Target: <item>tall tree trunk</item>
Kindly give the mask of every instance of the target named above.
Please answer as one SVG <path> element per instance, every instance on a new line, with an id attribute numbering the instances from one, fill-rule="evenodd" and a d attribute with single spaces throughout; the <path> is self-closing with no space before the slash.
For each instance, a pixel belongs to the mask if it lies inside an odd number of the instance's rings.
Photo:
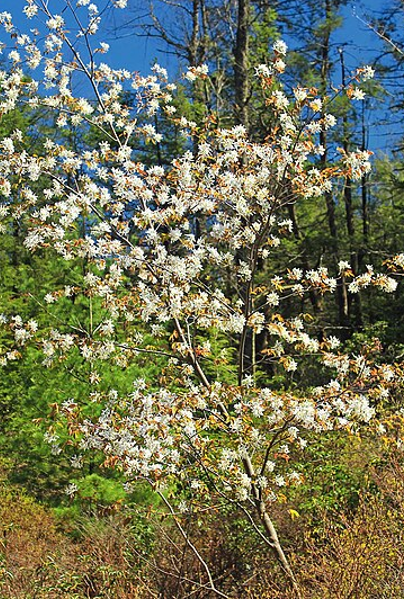
<path id="1" fill-rule="evenodd" d="M 250 92 L 249 79 L 249 34 L 251 9 L 250 0 L 238 0 L 237 27 L 235 48 L 234 49 L 234 72 L 235 94 L 235 105 L 234 109 L 236 121 L 249 129 L 249 117 L 248 104 Z"/>
<path id="2" fill-rule="evenodd" d="M 199 52 L 200 38 L 199 14 L 200 8 L 200 0 L 193 0 L 192 5 L 192 28 L 188 51 L 189 55 L 189 61 L 191 66 L 197 66 L 199 62 L 199 58 L 198 56 Z"/>
<path id="3" fill-rule="evenodd" d="M 369 233 L 369 225 L 368 202 L 368 175 L 363 175 L 361 182 L 361 188 L 362 210 L 362 225 L 363 239 L 366 247 L 368 243 Z M 365 101 L 362 105 L 361 126 L 362 131 L 361 150 L 364 151 L 367 149 L 367 131 L 365 121 Z"/>
<path id="4" fill-rule="evenodd" d="M 343 193 L 345 206 L 346 222 L 349 243 L 350 263 L 353 271 L 357 276 L 359 269 L 359 264 L 358 251 L 355 245 L 355 228 L 353 214 L 352 191 L 352 180 L 347 177 L 345 181 Z M 348 310 L 350 315 L 351 307 L 357 328 L 361 328 L 363 324 L 361 300 L 360 294 L 356 294 L 352 297 L 352 301 L 348 301 Z M 350 130 L 347 111 L 343 114 L 343 148 L 346 154 L 350 149 Z M 345 88 L 346 82 L 346 73 L 343 49 L 339 49 L 341 68 L 341 76 L 342 84 Z"/>
<path id="5" fill-rule="evenodd" d="M 330 45 L 331 29 L 332 5 L 331 0 L 325 0 L 324 10 L 325 24 L 323 31 L 323 36 L 321 42 L 321 93 L 325 97 L 327 93 L 330 69 Z M 331 237 L 331 244 L 332 260 L 337 271 L 340 258 L 339 238 L 335 210 L 335 201 L 332 192 L 326 192 L 325 197 L 328 223 Z M 347 336 L 349 325 L 349 314 L 348 297 L 346 285 L 344 277 L 339 277 L 337 291 L 338 315 L 339 326 L 342 328 L 342 337 Z M 325 149 L 322 159 L 323 168 L 327 167 L 327 136 L 325 131 L 321 131 L 320 136 L 320 143 Z"/>

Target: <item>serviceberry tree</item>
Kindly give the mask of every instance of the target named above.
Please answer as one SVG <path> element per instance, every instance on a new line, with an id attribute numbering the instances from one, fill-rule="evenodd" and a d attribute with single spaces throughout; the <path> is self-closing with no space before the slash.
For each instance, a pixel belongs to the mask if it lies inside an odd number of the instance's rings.
<path id="1" fill-rule="evenodd" d="M 272 61 L 257 68 L 260 92 L 269 114 L 270 131 L 262 144 L 250 139 L 243 125 L 219 129 L 213 116 L 198 125 L 177 114 L 173 101 L 175 86 L 168 81 L 166 71 L 156 64 L 149 76 L 113 69 L 100 59 L 109 48 L 97 39 L 100 19 L 106 8 L 125 8 L 126 0 L 117 0 L 98 7 L 86 0 L 62 2 L 59 14 L 52 13 L 49 1 L 28 0 L 23 11 L 30 20 L 39 19 L 38 31 L 27 35 L 16 30 L 8 13 L 0 13 L 0 22 L 15 47 L 8 52 L 9 66 L 0 72 L 0 112 L 4 115 L 22 105 L 46 111 L 60 132 L 79 126 L 92 133 L 73 146 L 64 135 L 49 136 L 31 154 L 19 129 L 0 141 L 0 211 L 3 233 L 17 220 L 24 232 L 24 247 L 45 257 L 51 252 L 71 266 L 71 284 L 37 291 L 36 300 L 47 319 L 25 321 L 7 305 L 1 321 L 7 336 L 0 355 L 2 367 L 22 356 L 24 347 L 34 343 L 43 353 L 43 369 L 65 362 L 73 377 L 70 397 L 58 397 L 62 416 L 82 452 L 102 451 L 108 464 L 123 470 L 129 482 L 146 481 L 158 492 L 180 531 L 206 571 L 206 587 L 224 597 L 180 520 L 194 506 L 206 509 L 217 499 L 242 511 L 251 527 L 276 555 L 299 595 L 297 582 L 280 543 L 270 509 L 281 493 L 302 480 L 292 458 L 304 448 L 307 436 L 338 429 L 351 430 L 374 417 L 376 404 L 402 379 L 398 368 L 377 363 L 371 358 L 378 348 L 367 346 L 360 355 L 350 356 L 341 351 L 336 336 L 316 335 L 304 313 L 286 319 L 282 305 L 312 292 L 319 297 L 336 290 L 339 276 L 352 294 L 372 285 L 391 294 L 398 284 L 392 274 L 376 273 L 371 266 L 355 277 L 348 262 L 341 262 L 335 276 L 322 267 L 307 272 L 293 267 L 277 274 L 271 266 L 292 228 L 287 206 L 331 193 L 337 182 L 360 180 L 370 169 L 370 152 L 337 150 L 333 165 L 322 161 L 321 134 L 336 123 L 328 110 L 333 98 L 319 96 L 316 89 L 295 88 L 292 99 L 286 96 L 278 79 L 285 68 L 286 43 L 275 42 Z M 152 120 L 158 110 L 182 132 L 184 151 L 173 157 L 170 166 L 146 166 L 138 160 L 138 148 L 161 142 Z M 154 380 L 132 380 L 130 391 L 113 385 L 113 372 L 126 370 L 145 357 L 159 365 L 160 375 Z M 307 361 L 318 364 L 317 384 L 293 386 L 293 378 Z M 357 70 L 341 92 L 358 97 L 361 83 L 373 74 L 369 66 Z M 75 395 L 74 375 L 86 378 L 91 411 L 81 395 Z M 208 76 L 205 65 L 191 66 L 184 79 L 189 83 Z M 73 83 L 84 78 L 88 83 L 89 97 L 76 96 Z M 179 485 L 185 491 L 179 501 L 172 500 L 166 490 Z M 399 254 L 387 266 L 392 272 L 401 269 L 404 258 Z M 124 104 L 127 90 L 136 92 L 135 106 Z M 56 448 L 63 443 L 61 435 L 48 435 Z M 274 373 L 283 373 L 282 385 L 274 383 Z M 265 345 L 258 341 L 265 332 Z"/>

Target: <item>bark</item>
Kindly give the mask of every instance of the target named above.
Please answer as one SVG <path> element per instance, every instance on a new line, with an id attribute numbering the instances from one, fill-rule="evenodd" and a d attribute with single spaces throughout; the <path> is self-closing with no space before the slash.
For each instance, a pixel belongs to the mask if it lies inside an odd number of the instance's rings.
<path id="1" fill-rule="evenodd" d="M 279 540 L 276 529 L 269 515 L 265 504 L 262 500 L 260 491 L 256 484 L 252 483 L 251 489 L 257 514 L 264 528 L 270 545 L 277 559 L 290 580 L 296 593 L 298 599 L 302 597 L 300 589 L 297 580 L 284 552 Z M 250 458 L 246 456 L 243 461 L 245 472 L 252 481 L 255 477 L 254 469 Z"/>
<path id="2" fill-rule="evenodd" d="M 352 182 L 350 178 L 346 178 L 343 191 L 345 207 L 346 221 L 349 245 L 350 259 L 350 263 L 353 271 L 357 276 L 359 268 L 358 250 L 355 241 L 355 229 L 353 213 L 352 188 Z M 363 326 L 361 299 L 359 294 L 355 294 L 352 299 L 352 302 L 347 302 L 349 317 L 352 310 L 356 324 L 358 328 Z M 346 154 L 350 149 L 350 129 L 348 119 L 348 115 L 345 111 L 343 118 L 343 148 Z M 341 73 L 342 85 L 346 86 L 346 73 L 343 50 L 339 49 L 341 68 Z"/>
<path id="3" fill-rule="evenodd" d="M 362 211 L 362 226 L 363 238 L 366 246 L 368 242 L 369 232 L 369 225 L 368 202 L 368 175 L 363 175 L 361 183 L 361 189 Z M 365 121 L 365 102 L 362 106 L 361 124 L 362 126 L 362 137 L 361 150 L 363 151 L 367 149 L 367 133 Z"/>
<path id="4" fill-rule="evenodd" d="M 330 48 L 331 26 L 327 26 L 327 22 L 331 22 L 332 12 L 332 5 L 331 0 L 326 0 L 324 5 L 325 13 L 325 22 L 324 33 L 321 45 L 321 91 L 324 97 L 327 93 L 330 70 Z M 331 251 L 335 270 L 337 270 L 340 258 L 339 237 L 335 211 L 335 201 L 332 193 L 326 192 L 325 198 L 327 213 L 327 217 L 331 238 Z M 339 325 L 342 330 L 342 337 L 347 337 L 350 326 L 349 315 L 348 295 L 344 278 L 340 277 L 338 281 L 337 293 L 338 317 Z M 327 165 L 327 136 L 325 131 L 320 132 L 320 143 L 324 146 L 325 151 L 322 157 L 322 164 L 325 169 Z"/>
<path id="5" fill-rule="evenodd" d="M 234 50 L 234 73 L 235 95 L 235 117 L 237 122 L 245 126 L 248 131 L 249 125 L 249 121 L 248 104 L 250 92 L 249 79 L 249 35 L 251 12 L 250 0 L 238 0 L 237 26 L 236 39 Z"/>
<path id="6" fill-rule="evenodd" d="M 198 60 L 200 37 L 199 15 L 200 7 L 200 0 L 193 0 L 192 5 L 192 27 L 190 40 L 189 45 L 189 61 L 191 66 L 197 66 L 199 61 Z"/>

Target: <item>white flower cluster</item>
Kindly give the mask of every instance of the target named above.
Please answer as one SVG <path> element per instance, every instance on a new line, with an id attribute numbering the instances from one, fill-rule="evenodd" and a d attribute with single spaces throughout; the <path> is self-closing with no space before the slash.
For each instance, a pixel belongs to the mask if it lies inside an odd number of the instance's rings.
<path id="1" fill-rule="evenodd" d="M 334 165 L 323 166 L 324 147 L 318 143 L 318 134 L 335 126 L 336 118 L 325 111 L 327 99 L 306 88 L 294 88 L 292 98 L 271 82 L 285 67 L 286 44 L 280 39 L 273 44 L 274 60 L 255 69 L 272 116 L 266 141 L 256 142 L 242 124 L 222 129 L 208 119 L 203 127 L 177 114 L 172 102 L 175 86 L 169 83 L 166 70 L 156 64 L 148 77 L 113 68 L 91 56 L 91 68 L 77 50 L 80 42 L 72 41 L 68 57 L 62 57 L 67 35 L 63 14 L 51 14 L 51 3 L 44 3 L 48 32 L 42 42 L 15 31 L 9 13 L 0 13 L 0 23 L 16 42 L 9 54 L 10 70 L 0 72 L 0 110 L 3 115 L 27 102 L 32 110 L 42 106 L 54 116 L 57 129 L 99 131 L 102 141 L 91 143 L 86 135 L 76 144 L 58 132 L 33 153 L 20 131 L 0 141 L 0 217 L 4 233 L 14 218 L 23 220 L 26 250 L 52 252 L 71 269 L 71 278 L 54 288 L 46 287 L 37 301 L 46 313 L 47 327 L 7 315 L 0 318 L 1 327 L 10 333 L 10 347 L 1 352 L 0 365 L 19 358 L 28 342 L 35 341 L 42 350 L 45 368 L 74 356 L 86 365 L 91 390 L 90 401 L 104 404 L 100 417 L 73 423 L 78 411 L 71 401 L 62 406 L 63 417 L 81 433 L 83 451 L 100 450 L 132 478 L 144 478 L 158 486 L 173 477 L 188 482 L 193 494 L 203 495 L 207 489 L 200 477 L 201 468 L 214 477 L 221 491 L 243 501 L 260 497 L 273 502 L 280 490 L 301 480 L 289 465 L 295 447 L 305 447 L 304 431 L 324 432 L 373 417 L 372 401 L 386 396 L 396 379 L 395 370 L 371 368 L 365 359 L 339 354 L 339 342 L 333 335 L 321 341 L 306 325 L 306 315 L 285 318 L 281 309 L 284 300 L 309 293 L 317 297 L 336 290 L 338 280 L 324 267 L 305 270 L 296 266 L 285 273 L 256 277 L 261 265 L 263 274 L 274 255 L 278 260 L 284 238 L 294 232 L 294 220 L 284 215 L 292 204 L 331 193 L 334 180 L 359 179 L 370 170 L 370 153 L 360 150 L 344 154 Z M 321 355 L 321 368 L 333 370 L 334 379 L 301 396 L 257 386 L 257 363 L 275 364 L 290 381 L 305 359 L 314 362 Z M 122 396 L 110 386 L 109 367 L 126 369 L 140 358 L 161 360 L 160 372 L 150 389 L 137 379 L 132 393 Z M 167 164 L 151 166 L 141 163 L 139 148 L 166 141 L 156 122 L 159 111 L 180 132 L 185 148 Z M 389 293 L 396 289 L 396 279 L 368 268 L 355 276 L 347 262 L 341 260 L 338 275 L 353 293 L 371 285 Z M 90 0 L 77 0 L 77 10 L 84 15 L 78 38 L 95 35 L 102 10 Z M 72 86 L 77 70 L 88 77 L 95 95 L 90 99 L 78 96 Z M 191 66 L 184 78 L 191 82 L 208 75 L 207 65 Z M 25 16 L 35 18 L 38 12 L 35 0 L 26 1 Z M 43 71 L 36 80 L 22 71 L 21 64 Z M 128 89 L 137 96 L 133 108 L 123 102 Z M 97 40 L 98 56 L 108 52 L 108 44 Z M 403 254 L 393 258 L 394 269 L 404 267 Z M 361 70 L 362 80 L 372 76 L 370 67 Z M 52 439 L 53 452 L 61 451 L 59 439 Z M 126 0 L 113 0 L 112 5 L 125 9 Z M 264 340 L 256 357 L 258 336 Z M 59 321 L 61 310 L 70 317 Z M 82 456 L 72 459 L 78 467 Z M 69 486 L 71 497 L 78 490 Z"/>

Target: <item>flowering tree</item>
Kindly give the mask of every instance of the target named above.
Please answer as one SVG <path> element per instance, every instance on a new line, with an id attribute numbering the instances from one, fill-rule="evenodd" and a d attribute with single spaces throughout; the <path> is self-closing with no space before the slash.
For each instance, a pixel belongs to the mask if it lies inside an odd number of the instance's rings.
<path id="1" fill-rule="evenodd" d="M 271 507 L 281 491 L 301 481 L 291 458 L 305 446 L 307 435 L 338 429 L 350 430 L 374 417 L 376 403 L 400 380 L 396 368 L 372 362 L 372 347 L 353 357 L 340 352 L 338 338 L 313 336 L 302 313 L 286 319 L 282 305 L 292 297 L 331 293 L 342 284 L 355 294 L 363 287 L 375 286 L 390 294 L 396 287 L 395 279 L 370 268 L 355 277 L 348 262 L 340 262 L 340 271 L 333 276 L 323 268 L 307 272 L 294 268 L 275 274 L 271 266 L 293 224 L 287 219 L 288 205 L 328 193 L 339 180 L 361 178 L 370 168 L 368 151 L 340 152 L 333 165 L 317 159 L 325 151 L 317 141 L 319 133 L 335 125 L 335 118 L 326 111 L 332 98 L 319 98 L 315 89 L 296 88 L 288 99 L 277 80 L 285 67 L 286 44 L 275 42 L 273 61 L 256 69 L 272 128 L 261 143 L 251 140 L 243 126 L 218 130 L 213 116 L 199 126 L 178 115 L 173 104 L 174 85 L 168 82 L 165 70 L 156 65 L 151 76 L 142 77 L 97 61 L 108 49 L 105 43 L 89 43 L 99 27 L 101 9 L 85 0 L 64 3 L 69 12 L 53 14 L 45 0 L 28 0 L 24 10 L 29 19 L 41 18 L 49 30 L 40 45 L 34 38 L 16 31 L 9 13 L 0 13 L 0 22 L 17 46 L 7 54 L 12 66 L 0 72 L 2 115 L 24 104 L 31 110 L 46 109 L 61 132 L 78 126 L 96 133 L 90 146 L 85 137 L 75 147 L 59 134 L 42 140 L 42 150 L 31 154 L 20 130 L 0 141 L 0 211 L 4 233 L 16 219 L 25 233 L 24 247 L 33 252 L 52 252 L 72 267 L 72 284 L 37 294 L 37 301 L 46 314 L 45 322 L 25 321 L 9 309 L 1 323 L 12 335 L 0 354 L 2 366 L 21 356 L 24 346 L 33 342 L 44 352 L 43 367 L 62 362 L 78 363 L 88 382 L 88 399 L 101 408 L 92 419 L 74 392 L 62 402 L 62 413 L 84 452 L 98 450 L 105 454 L 107 464 L 123 469 L 129 481 L 146 480 L 158 492 L 186 541 L 206 570 L 206 586 L 222 596 L 204 560 L 181 525 L 181 514 L 194 505 L 209 506 L 213 496 L 240 509 L 253 529 L 274 553 L 299 591 L 271 518 Z M 161 110 L 181 131 L 186 149 L 167 168 L 157 165 L 147 167 L 136 159 L 139 146 L 161 141 L 153 125 L 144 121 Z M 125 370 L 145 354 L 161 366 L 158 380 L 134 380 L 131 393 L 112 386 L 110 368 Z M 318 360 L 319 385 L 297 389 L 289 383 L 306 359 Z M 354 98 L 362 95 L 359 83 L 372 75 L 370 67 L 359 69 L 343 92 Z M 171 503 L 165 490 L 178 481 L 189 492 L 180 503 Z M 85 76 L 91 87 L 91 99 L 75 96 L 72 81 Z M 191 67 L 185 77 L 188 81 L 208 77 L 205 66 Z M 136 92 L 135 108 L 126 105 L 123 97 L 128 87 Z M 270 372 L 284 372 L 283 388 L 272 385 Z M 397 256 L 388 264 L 393 271 L 403 266 L 404 256 Z M 88 313 L 85 319 L 74 318 L 78 303 Z M 125 8 L 125 0 L 115 0 L 110 7 Z M 28 69 L 41 73 L 36 80 Z"/>

